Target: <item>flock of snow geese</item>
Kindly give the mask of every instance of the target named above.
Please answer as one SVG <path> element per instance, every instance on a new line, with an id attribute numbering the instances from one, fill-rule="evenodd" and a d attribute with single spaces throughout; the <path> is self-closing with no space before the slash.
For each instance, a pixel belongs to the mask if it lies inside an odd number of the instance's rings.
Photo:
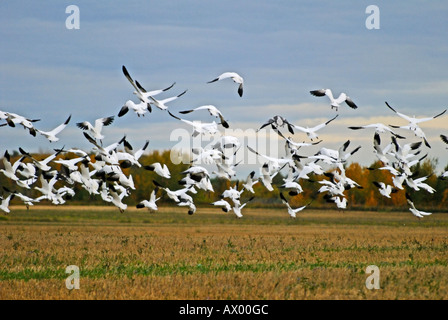
<path id="1" fill-rule="evenodd" d="M 74 185 L 78 184 L 92 195 L 98 195 L 103 201 L 114 204 L 122 213 L 129 207 L 123 200 L 136 188 L 131 174 L 127 175 L 121 170 L 133 166 L 154 172 L 161 177 L 171 179 L 170 171 L 164 163 L 141 164 L 139 160 L 149 146 L 149 141 L 136 151 L 125 137 L 107 146 L 103 146 L 103 127 L 111 125 L 114 121 L 114 115 L 97 119 L 93 124 L 88 121 L 75 123 L 93 147 L 87 152 L 78 148 L 59 149 L 44 159 L 38 159 L 20 147 L 21 157 L 12 164 L 9 152 L 5 150 L 1 173 L 14 183 L 14 190 L 4 187 L 0 208 L 6 213 L 10 212 L 9 205 L 11 198 L 18 197 L 28 207 L 45 199 L 55 205 L 63 204 L 75 195 Z M 322 184 L 318 191 L 327 202 L 333 203 L 341 210 L 347 207 L 346 190 L 363 187 L 346 175 L 345 166 L 349 157 L 359 150 L 360 146 L 349 150 L 350 140 L 345 141 L 337 150 L 321 147 L 319 151 L 309 156 L 304 155 L 305 148 L 322 143 L 317 133 L 337 118 L 338 113 L 332 119 L 312 127 L 304 127 L 293 124 L 280 115 L 275 115 L 258 128 L 257 132 L 266 127 L 272 128 L 285 143 L 286 156 L 279 158 L 263 154 L 247 145 L 247 149 L 263 160 L 257 179 L 253 170 L 242 183 L 237 182 L 222 193 L 219 200 L 210 204 L 228 212 L 233 212 L 237 218 L 243 217 L 242 210 L 254 197 L 254 185 L 261 182 L 268 191 L 274 191 L 272 184 L 273 178 L 285 167 L 289 170 L 280 188 L 279 197 L 286 207 L 290 217 L 294 218 L 312 202 L 293 209 L 285 194 L 292 198 L 304 191 L 300 183 L 303 179 Z M 432 117 L 422 118 L 411 117 L 397 111 L 386 102 L 387 107 L 409 123 L 405 126 L 386 125 L 379 123 L 348 127 L 353 130 L 374 129 L 373 143 L 374 153 L 383 166 L 375 170 L 388 170 L 392 175 L 393 186 L 381 181 L 373 182 L 382 196 L 389 198 L 399 189 L 411 188 L 417 191 L 436 192 L 425 180 L 429 177 L 417 177 L 411 168 L 428 155 L 421 155 L 423 145 L 431 148 L 419 124 L 442 116 L 446 110 Z M 135 207 L 158 211 L 157 202 L 162 191 L 179 206 L 186 206 L 190 215 L 196 212 L 194 197 L 198 188 L 213 193 L 212 177 L 230 180 L 236 175 L 235 167 L 241 162 L 235 163 L 235 157 L 241 146 L 239 138 L 229 135 L 222 135 L 214 143 L 202 148 L 193 148 L 191 166 L 181 174 L 185 175 L 179 182 L 179 189 L 171 190 L 158 181 L 153 179 L 154 187 L 148 198 L 141 200 Z M 184 115 L 204 110 L 219 121 L 203 122 L 184 119 L 171 113 L 168 104 L 184 95 L 186 91 L 171 97 L 163 99 L 156 98 L 174 87 L 175 83 L 163 89 L 148 91 L 137 81 L 132 78 L 124 65 L 122 72 L 134 89 L 138 102 L 127 100 L 119 111 L 118 117 L 123 117 L 131 110 L 140 118 L 153 111 L 153 106 L 167 113 L 173 118 L 192 127 L 192 138 L 201 135 L 219 133 L 219 127 L 229 128 L 229 124 L 220 110 L 212 105 L 205 105 L 178 112 Z M 0 111 L 0 120 L 5 120 L 0 126 L 22 126 L 33 136 L 40 134 L 51 142 L 57 142 L 59 133 L 70 123 L 71 115 L 60 125 L 49 131 L 38 129 L 34 125 L 40 119 L 32 119 L 10 112 Z M 331 108 L 337 111 L 344 103 L 354 110 L 358 106 L 343 92 L 335 99 L 330 88 L 310 91 L 313 96 L 329 98 Z M 226 72 L 206 83 L 230 79 L 238 84 L 237 95 L 243 96 L 243 78 L 235 72 Z M 398 141 L 405 139 L 393 129 L 410 130 L 420 141 L 402 144 Z M 431 214 L 417 209 L 407 191 L 406 194 L 409 210 L 420 219 Z M 283 127 L 293 136 L 296 132 L 305 133 L 310 142 L 296 142 L 282 132 Z M 20 189 L 29 190 L 33 188 L 41 194 L 38 198 L 29 197 Z M 385 145 L 380 145 L 384 134 L 390 135 L 390 141 Z M 216 166 L 216 171 L 209 172 L 203 164 Z M 242 192 L 249 193 L 248 199 L 242 204 Z M 448 144 L 448 136 L 440 135 L 442 141 Z M 442 174 L 439 178 L 448 178 L 448 171 Z M 57 170 L 51 164 L 59 164 L 61 169 Z M 326 177 L 316 181 L 316 176 Z"/>

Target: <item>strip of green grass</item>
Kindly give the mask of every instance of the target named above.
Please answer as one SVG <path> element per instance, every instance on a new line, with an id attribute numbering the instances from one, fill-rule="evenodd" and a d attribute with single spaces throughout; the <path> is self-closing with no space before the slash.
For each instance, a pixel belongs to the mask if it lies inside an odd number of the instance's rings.
<path id="1" fill-rule="evenodd" d="M 330 225 L 338 226 L 345 225 L 351 226 L 356 225 L 373 226 L 408 227 L 421 227 L 426 228 L 439 227 L 448 228 L 448 213 L 437 213 L 420 220 L 413 217 L 411 213 L 385 212 L 363 212 L 347 215 L 343 212 L 331 211 L 308 210 L 306 216 L 299 216 L 295 219 L 289 218 L 286 211 L 281 209 L 270 210 L 265 216 L 260 208 L 260 214 L 254 215 L 245 215 L 242 219 L 238 219 L 231 213 L 226 213 L 211 211 L 207 208 L 203 210 L 199 209 L 194 215 L 190 216 L 184 211 L 170 211 L 151 213 L 145 210 L 120 213 L 112 208 L 108 210 L 100 210 L 96 211 L 94 206 L 91 210 L 78 210 L 74 206 L 72 210 L 60 210 L 56 208 L 49 210 L 44 210 L 33 208 L 29 210 L 17 209 L 0 219 L 0 225 L 33 225 L 37 224 L 48 225 L 83 225 L 90 224 L 94 225 L 125 224 L 131 226 L 137 225 L 160 224 L 204 225 L 217 224 L 244 225 Z"/>
<path id="2" fill-rule="evenodd" d="M 126 265 L 95 267 L 94 268 L 80 269 L 80 278 L 102 279 L 107 278 L 121 278 L 125 277 L 130 278 L 134 276 L 159 276 L 180 275 L 203 274 L 229 272 L 249 272 L 256 273 L 275 272 L 298 271 L 306 269 L 346 269 L 356 273 L 363 274 L 366 267 L 366 263 L 339 263 L 325 262 L 303 263 L 287 262 L 285 263 L 280 262 L 276 263 L 246 263 L 224 264 L 198 264 L 194 265 L 178 264 L 164 264 L 142 265 L 138 266 Z M 6 270 L 0 270 L 0 281 L 15 280 L 23 280 L 27 281 L 33 279 L 41 280 L 44 279 L 66 279 L 68 276 L 64 270 L 51 268 L 42 270 L 25 269 L 17 272 L 13 272 Z M 447 261 L 435 259 L 424 263 L 411 261 L 385 262 L 378 262 L 374 264 L 381 268 L 386 267 L 396 268 L 403 267 L 411 267 L 416 269 L 434 266 L 439 266 L 448 267 Z"/>

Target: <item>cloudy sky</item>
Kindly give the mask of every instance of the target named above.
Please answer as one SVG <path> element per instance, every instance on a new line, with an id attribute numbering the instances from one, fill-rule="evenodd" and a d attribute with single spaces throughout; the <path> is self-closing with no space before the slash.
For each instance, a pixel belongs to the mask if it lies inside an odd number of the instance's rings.
<path id="1" fill-rule="evenodd" d="M 92 122 L 98 118 L 115 115 L 115 122 L 104 130 L 106 144 L 114 142 L 125 133 L 130 142 L 137 147 L 149 139 L 151 149 L 170 149 L 179 142 L 169 138 L 176 127 L 190 131 L 190 127 L 157 109 L 142 119 L 131 112 L 120 118 L 116 116 L 127 99 L 137 101 L 132 87 L 122 73 L 122 65 L 148 90 L 161 89 L 176 82 L 175 86 L 159 98 L 170 97 L 188 89 L 186 94 L 170 104 L 171 111 L 179 116 L 178 111 L 207 104 L 215 105 L 223 112 L 232 129 L 239 129 L 241 137 L 252 132 L 274 115 L 281 115 L 298 126 L 314 126 L 339 114 L 321 133 L 322 143 L 303 152 L 311 155 L 322 147 L 337 148 L 350 138 L 352 148 L 362 144 L 360 151 L 353 156 L 353 160 L 369 166 L 375 159 L 372 147 L 373 130 L 352 131 L 346 127 L 379 122 L 404 126 L 405 122 L 384 105 L 387 100 L 397 111 L 411 116 L 428 117 L 438 114 L 448 107 L 448 3 L 444 1 L 264 1 L 220 1 L 0 1 L 0 110 L 12 112 L 40 121 L 35 123 L 36 129 L 51 130 L 72 114 L 70 125 L 60 134 L 60 141 L 51 144 L 42 136 L 33 137 L 21 128 L 0 127 L 1 152 L 17 150 L 19 146 L 32 152 L 45 151 L 58 147 L 91 147 L 75 124 L 86 120 Z M 423 150 L 432 158 L 437 158 L 443 167 L 448 161 L 448 151 L 439 138 L 439 134 L 448 134 L 448 114 L 421 125 L 432 147 Z M 346 92 L 360 108 L 354 110 L 343 105 L 338 112 L 331 110 L 327 99 L 311 96 L 309 90 L 331 88 L 335 94 Z M 230 80 L 206 84 L 224 71 L 236 71 L 246 79 L 243 98 L 237 95 L 237 85 Z M 80 12 L 80 29 L 66 29 L 66 19 L 71 15 L 65 11 L 68 5 L 76 5 Z M 373 4 L 379 8 L 379 29 L 366 29 L 366 8 Z M 181 116 L 190 120 L 213 121 L 212 117 L 203 111 Z M 398 129 L 410 142 L 419 141 L 412 133 Z M 297 141 L 308 141 L 304 134 L 296 133 L 293 138 Z M 384 135 L 385 144 L 390 138 Z"/>

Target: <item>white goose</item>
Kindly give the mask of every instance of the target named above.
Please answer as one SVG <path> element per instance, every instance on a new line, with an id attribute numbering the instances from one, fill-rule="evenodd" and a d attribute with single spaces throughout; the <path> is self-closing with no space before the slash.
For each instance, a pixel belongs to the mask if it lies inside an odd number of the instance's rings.
<path id="1" fill-rule="evenodd" d="M 37 160 L 28 153 L 21 148 L 19 146 L 19 151 L 24 155 L 32 160 L 35 167 L 43 171 L 48 171 L 52 169 L 48 164 L 53 160 L 60 154 L 61 150 L 56 151 L 55 153 L 49 156 L 42 160 Z"/>
<path id="2" fill-rule="evenodd" d="M 408 203 L 410 207 L 409 209 L 413 215 L 420 219 L 424 217 L 425 216 L 431 215 L 432 213 L 427 212 L 416 209 L 416 208 L 409 194 L 407 192 L 406 195 L 407 203 Z"/>
<path id="3" fill-rule="evenodd" d="M 5 197 L 1 197 L 0 210 L 5 211 L 3 212 L 8 213 L 10 212 L 9 205 L 10 201 L 15 197 L 15 194 L 14 193 L 10 193 L 5 199 Z"/>
<path id="4" fill-rule="evenodd" d="M 137 115 L 139 118 L 140 116 L 144 117 L 147 112 L 151 112 L 152 110 L 150 103 L 149 103 L 142 101 L 141 102 L 136 104 L 131 100 L 127 100 L 123 106 L 120 110 L 117 117 L 121 117 L 125 115 L 129 110 L 133 110 Z"/>
<path id="5" fill-rule="evenodd" d="M 115 190 L 115 186 L 111 185 L 110 190 L 109 188 L 109 193 L 111 196 L 112 197 L 111 202 L 113 204 L 118 208 L 121 213 L 123 213 L 127 208 L 127 204 L 126 204 L 122 202 L 123 198 L 127 195 L 126 191 L 123 191 L 119 194 L 118 195 L 116 188 Z"/>
<path id="6" fill-rule="evenodd" d="M 309 128 L 310 127 L 305 127 L 294 125 L 293 126 L 294 128 L 307 134 L 308 138 L 312 141 L 313 141 L 319 138 L 318 137 L 317 131 L 322 129 L 328 125 L 331 122 L 339 116 L 337 114 L 336 116 L 329 120 L 316 126 Z"/>
<path id="7" fill-rule="evenodd" d="M 90 122 L 86 121 L 82 122 L 79 122 L 76 124 L 80 129 L 85 130 L 90 133 L 93 138 L 102 141 L 103 138 L 104 140 L 104 135 L 101 133 L 103 126 L 107 126 L 113 123 L 114 119 L 114 116 L 109 116 L 111 117 L 107 117 L 96 119 L 95 121 L 95 125 L 93 126 Z"/>
<path id="8" fill-rule="evenodd" d="M 373 181 L 373 183 L 378 189 L 381 195 L 385 196 L 383 197 L 391 198 L 391 193 L 396 193 L 398 190 L 390 185 L 387 185 L 383 182 Z"/>
<path id="9" fill-rule="evenodd" d="M 235 214 L 237 218 L 242 218 L 243 216 L 241 211 L 248 203 L 254 199 L 254 197 L 251 198 L 243 204 L 242 205 L 238 204 L 235 204 L 232 208 L 232 209 Z"/>
<path id="10" fill-rule="evenodd" d="M 4 156 L 2 160 L 4 167 L 4 169 L 0 169 L 0 173 L 1 172 L 8 178 L 14 181 L 18 181 L 20 179 L 16 176 L 16 172 L 21 163 L 21 161 L 23 157 L 17 161 L 16 161 L 13 166 L 10 161 L 11 161 L 10 156 L 7 150 L 6 149 Z"/>
<path id="11" fill-rule="evenodd" d="M 137 204 L 136 207 L 137 208 L 148 208 L 148 210 L 153 211 L 157 211 L 158 209 L 156 202 L 162 197 L 157 198 L 156 195 L 158 191 L 158 187 L 154 187 L 156 188 L 151 192 L 150 199 L 148 200 L 144 200 Z"/>
<path id="12" fill-rule="evenodd" d="M 424 122 L 429 121 L 441 116 L 442 115 L 448 110 L 446 109 L 442 112 L 432 117 L 420 118 L 416 118 L 415 115 L 411 117 L 402 113 L 398 112 L 387 103 L 389 102 L 385 102 L 389 109 L 390 109 L 394 112 L 400 117 L 408 121 L 408 125 L 404 126 L 400 126 L 390 125 L 391 127 L 396 128 L 400 128 L 407 129 L 413 131 L 415 135 L 421 138 L 422 138 L 425 143 L 426 146 L 430 148 L 430 146 L 423 131 L 419 126 L 418 124 Z"/>
<path id="13" fill-rule="evenodd" d="M 288 214 L 289 214 L 291 218 L 296 218 L 296 214 L 301 211 L 305 209 L 311 202 L 309 204 L 293 209 L 290 205 L 287 200 L 282 193 L 280 193 L 280 197 L 282 201 L 286 206 L 288 210 Z"/>
<path id="14" fill-rule="evenodd" d="M 242 185 L 245 191 L 246 190 L 247 190 L 253 194 L 255 193 L 253 186 L 259 182 L 259 179 L 254 179 L 255 173 L 255 171 L 252 171 L 247 177 L 243 184 Z"/>
<path id="15" fill-rule="evenodd" d="M 145 151 L 149 144 L 149 140 L 146 140 L 146 141 L 143 147 L 134 152 L 132 147 L 126 139 L 124 139 L 125 152 L 117 152 L 117 157 L 119 161 L 123 161 L 121 160 L 127 161 L 132 165 L 137 165 L 135 166 L 140 167 L 142 166 L 139 161 L 139 160 Z"/>
<path id="16" fill-rule="evenodd" d="M 160 176 L 165 178 L 170 179 L 171 177 L 171 175 L 169 169 L 166 164 L 161 165 L 163 164 L 156 162 L 154 163 L 149 165 L 145 165 L 144 167 L 146 170 L 153 171 Z"/>
<path id="17" fill-rule="evenodd" d="M 186 114 L 199 110 L 209 110 L 207 111 L 211 114 L 210 115 L 220 119 L 221 123 L 222 124 L 224 128 L 229 128 L 229 126 L 227 122 L 224 119 L 223 115 L 219 109 L 212 105 L 204 105 L 188 110 L 180 111 L 178 112 L 182 114 Z"/>
<path id="18" fill-rule="evenodd" d="M 238 73 L 234 72 L 224 72 L 216 78 L 212 80 L 207 82 L 208 83 L 212 83 L 221 80 L 231 78 L 234 82 L 239 84 L 238 89 L 238 93 L 241 98 L 243 94 L 243 88 L 244 80 Z"/>
<path id="19" fill-rule="evenodd" d="M 402 139 L 406 138 L 400 135 L 399 135 L 392 130 L 387 126 L 381 123 L 373 123 L 375 124 L 371 124 L 360 126 L 352 126 L 348 127 L 349 129 L 356 130 L 365 129 L 374 128 L 376 134 L 377 133 L 384 133 L 388 132 L 392 134 L 398 138 Z"/>
<path id="20" fill-rule="evenodd" d="M 358 108 L 357 106 L 350 97 L 345 94 L 347 93 L 341 93 L 338 98 L 335 99 L 331 90 L 332 89 L 319 89 L 321 90 L 316 90 L 310 91 L 311 94 L 318 97 L 327 96 L 330 100 L 331 104 L 331 108 L 336 110 L 337 112 L 340 105 L 340 104 L 344 102 L 350 107 L 354 109 Z"/>
<path id="21" fill-rule="evenodd" d="M 65 128 L 68 124 L 71 118 L 71 115 L 70 115 L 65 122 L 61 124 L 52 130 L 50 131 L 44 131 L 37 129 L 35 130 L 38 132 L 42 135 L 46 137 L 50 142 L 55 142 L 59 140 L 59 139 L 56 135 L 60 133 L 61 131 L 65 129 Z"/>
<path id="22" fill-rule="evenodd" d="M 168 197 L 178 203 L 182 200 L 185 201 L 189 201 L 193 202 L 193 198 L 189 195 L 186 193 L 191 190 L 189 189 L 192 187 L 187 187 L 173 191 L 166 187 L 164 187 L 159 183 L 153 179 L 153 183 L 158 187 L 166 192 Z"/>
<path id="23" fill-rule="evenodd" d="M 193 201 L 192 201 L 181 199 L 181 200 L 178 204 L 178 206 L 189 206 L 188 215 L 193 215 L 195 213 L 197 208 L 196 207 Z"/>
<path id="24" fill-rule="evenodd" d="M 224 212 L 228 212 L 232 210 L 232 206 L 226 200 L 223 199 L 216 201 L 212 203 L 211 204 L 215 206 L 224 206 L 221 208 Z"/>
<path id="25" fill-rule="evenodd" d="M 14 113 L 8 112 L 7 111 L 7 116 L 6 120 L 9 126 L 14 127 L 15 127 L 15 124 L 21 124 L 24 128 L 29 130 L 29 132 L 32 136 L 36 136 L 36 130 L 33 125 L 32 123 L 35 122 L 40 121 L 40 119 L 29 119 L 23 116 Z"/>
<path id="26" fill-rule="evenodd" d="M 208 134 L 215 135 L 218 131 L 218 124 L 214 121 L 210 123 L 205 123 L 198 121 L 191 121 L 184 119 L 182 119 L 174 115 L 169 111 L 168 112 L 172 117 L 185 123 L 192 126 L 193 130 L 192 137 L 195 137 L 199 135 L 204 134 L 202 135 Z"/>
<path id="27" fill-rule="evenodd" d="M 153 96 L 148 97 L 152 100 L 151 104 L 153 104 L 161 110 L 167 110 L 168 108 L 168 106 L 166 104 L 177 99 L 183 95 L 188 91 L 186 89 L 185 91 L 181 93 L 176 96 L 160 100 L 158 100 L 152 97 Z"/>

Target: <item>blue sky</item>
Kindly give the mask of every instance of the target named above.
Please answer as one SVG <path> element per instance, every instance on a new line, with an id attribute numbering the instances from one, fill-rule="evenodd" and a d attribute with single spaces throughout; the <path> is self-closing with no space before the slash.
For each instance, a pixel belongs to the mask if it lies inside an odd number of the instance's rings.
<path id="1" fill-rule="evenodd" d="M 337 119 L 321 134 L 327 147 L 337 147 L 348 139 L 364 148 L 352 159 L 367 165 L 375 160 L 371 145 L 373 131 L 350 131 L 347 126 L 378 122 L 401 125 L 406 123 L 385 106 L 385 100 L 402 113 L 425 117 L 437 114 L 447 108 L 448 94 L 448 18 L 448 4 L 444 1 L 274 1 L 83 1 L 1 1 L 0 8 L 0 109 L 39 119 L 35 127 L 45 130 L 55 127 L 72 114 L 72 120 L 56 144 L 51 144 L 40 136 L 34 138 L 19 128 L 0 127 L 2 142 L 0 152 L 15 150 L 20 146 L 31 151 L 45 151 L 60 146 L 86 148 L 90 146 L 74 123 L 117 114 L 126 100 L 134 99 L 133 89 L 121 72 L 122 65 L 126 66 L 133 77 L 149 90 L 164 88 L 172 83 L 177 83 L 164 97 L 175 95 L 187 89 L 187 93 L 170 105 L 173 112 L 206 104 L 213 104 L 220 108 L 233 128 L 257 128 L 275 114 L 283 115 L 296 125 L 312 126 L 335 116 L 326 99 L 310 96 L 309 90 L 331 88 L 335 93 L 346 92 L 358 105 L 359 109 L 342 108 Z M 176 143 L 169 140 L 170 132 L 179 126 L 190 129 L 159 110 L 142 119 L 130 113 L 103 130 L 110 144 L 124 134 L 137 145 L 150 138 L 150 148 L 170 148 Z M 432 146 L 427 152 L 445 166 L 448 153 L 438 134 L 448 134 L 447 117 L 422 124 Z M 236 93 L 236 85 L 230 80 L 212 84 L 205 83 L 225 71 L 236 71 L 245 78 L 245 92 L 241 99 Z M 68 30 L 65 25 L 67 5 L 77 5 L 80 10 L 80 30 Z M 367 6 L 374 4 L 380 9 L 380 30 L 368 30 L 365 26 Z M 197 113 L 188 115 L 188 119 L 211 121 L 210 115 Z M 296 134 L 295 140 L 306 140 L 303 135 Z M 402 131 L 412 142 L 417 138 Z"/>

